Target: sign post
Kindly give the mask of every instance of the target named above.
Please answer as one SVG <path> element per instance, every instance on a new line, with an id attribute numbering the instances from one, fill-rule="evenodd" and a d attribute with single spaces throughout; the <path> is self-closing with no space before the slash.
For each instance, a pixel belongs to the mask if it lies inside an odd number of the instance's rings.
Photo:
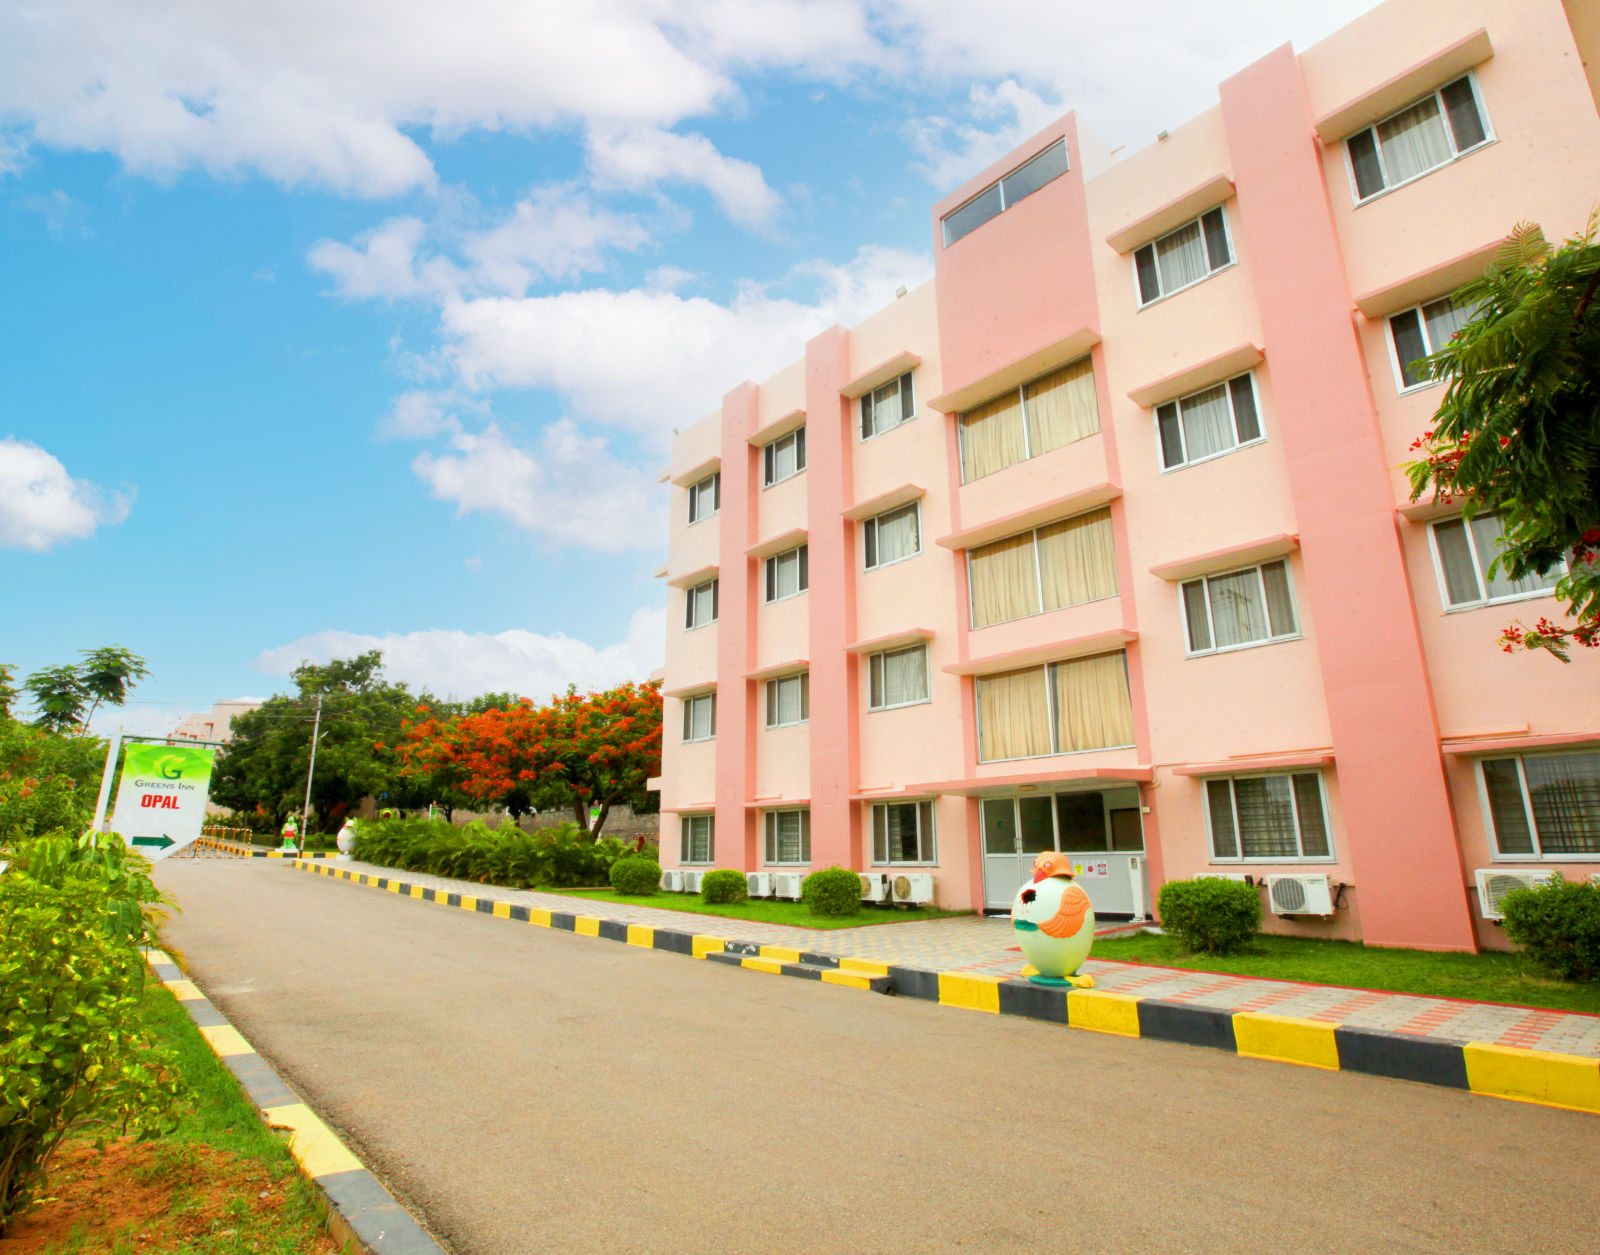
<path id="1" fill-rule="evenodd" d="M 154 862 L 188 846 L 199 837 L 204 822 L 215 749 L 207 746 L 152 743 L 128 745 L 111 826 L 129 844 Z"/>

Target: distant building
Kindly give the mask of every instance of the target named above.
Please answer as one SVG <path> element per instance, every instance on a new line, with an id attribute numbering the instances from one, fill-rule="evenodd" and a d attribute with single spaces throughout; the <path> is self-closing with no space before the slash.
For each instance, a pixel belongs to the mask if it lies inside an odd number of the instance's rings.
<path id="1" fill-rule="evenodd" d="M 216 702 L 211 711 L 192 715 L 172 731 L 170 738 L 174 740 L 208 741 L 225 743 L 231 739 L 233 720 L 243 714 L 259 708 L 263 703 L 255 700 L 238 699 Z"/>

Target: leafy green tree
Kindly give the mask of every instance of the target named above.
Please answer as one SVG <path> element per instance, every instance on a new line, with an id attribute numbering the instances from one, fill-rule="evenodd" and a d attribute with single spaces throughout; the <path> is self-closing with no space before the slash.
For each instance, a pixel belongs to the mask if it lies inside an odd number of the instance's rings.
<path id="1" fill-rule="evenodd" d="M 15 685 L 15 668 L 13 664 L 0 664 L 0 721 L 13 719 L 12 709 L 21 692 Z"/>
<path id="2" fill-rule="evenodd" d="M 91 823 L 107 742 L 98 738 L 64 735 L 14 721 L 0 722 L 0 848 L 8 848 L 21 839 L 56 832 L 78 835 Z"/>
<path id="3" fill-rule="evenodd" d="M 133 683 L 151 675 L 144 659 L 121 646 L 109 646 L 82 652 L 85 662 L 44 668 L 30 675 L 25 683 L 37 711 L 35 723 L 56 732 L 63 732 L 84 727 L 102 704 L 123 706 Z"/>
<path id="4" fill-rule="evenodd" d="M 68 663 L 37 670 L 27 678 L 24 684 L 33 700 L 36 711 L 35 724 L 56 733 L 65 733 L 82 726 L 89 697 L 76 667 Z"/>
<path id="5" fill-rule="evenodd" d="M 1412 448 L 1423 455 L 1407 467 L 1414 501 L 1431 489 L 1436 499 L 1459 501 L 1468 512 L 1502 515 L 1506 537 L 1493 568 L 1515 580 L 1568 563 L 1554 590 L 1574 622 L 1560 625 L 1542 617 L 1533 628 L 1518 623 L 1505 629 L 1500 640 L 1504 649 L 1543 649 L 1568 662 L 1570 645 L 1600 646 L 1600 242 L 1599 211 L 1584 232 L 1553 251 L 1537 225 L 1521 223 L 1500 248 L 1487 274 L 1459 290 L 1453 298 L 1477 311 L 1446 345 L 1424 361 L 1428 375 L 1449 385 L 1431 426 Z"/>
<path id="6" fill-rule="evenodd" d="M 77 667 L 82 687 L 93 701 L 83 722 L 88 723 L 101 704 L 121 706 L 125 704 L 131 685 L 151 675 L 145 660 L 122 646 L 109 646 L 83 652 L 85 661 Z"/>

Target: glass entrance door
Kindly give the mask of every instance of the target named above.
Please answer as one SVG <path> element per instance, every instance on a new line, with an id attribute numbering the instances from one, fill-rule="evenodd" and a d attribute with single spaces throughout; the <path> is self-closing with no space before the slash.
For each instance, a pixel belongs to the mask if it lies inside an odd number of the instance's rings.
<path id="1" fill-rule="evenodd" d="M 1038 797 L 985 799 L 982 803 L 985 903 L 989 909 L 1008 910 L 1022 884 L 1031 879 L 1034 859 L 1037 854 L 1061 848 L 1057 840 L 1053 797 Z"/>

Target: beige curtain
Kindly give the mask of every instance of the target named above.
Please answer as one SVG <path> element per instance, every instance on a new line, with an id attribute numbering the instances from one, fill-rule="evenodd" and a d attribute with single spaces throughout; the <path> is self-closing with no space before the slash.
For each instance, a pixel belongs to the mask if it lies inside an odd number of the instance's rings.
<path id="1" fill-rule="evenodd" d="M 1051 753 L 1048 698 L 1045 668 L 1033 668 L 977 678 L 976 684 L 980 729 L 980 761 L 1044 756 Z"/>
<path id="2" fill-rule="evenodd" d="M 1042 586 L 1043 609 L 1049 610 L 1116 595 L 1118 587 L 1115 565 L 1115 547 L 1109 509 L 1102 509 L 1037 530 L 1038 557 Z"/>
<path id="3" fill-rule="evenodd" d="M 1124 652 L 1119 652 L 1053 664 L 1050 668 L 1056 703 L 1058 753 L 1132 745 L 1134 740 L 1131 706 Z"/>
<path id="4" fill-rule="evenodd" d="M 963 483 L 997 472 L 1028 457 L 1022 425 L 1020 392 L 1013 390 L 960 416 L 959 427 L 963 464 Z"/>
<path id="5" fill-rule="evenodd" d="M 993 543 L 970 551 L 969 575 L 973 626 L 977 628 L 1039 613 L 1040 609 L 1033 539 L 1033 533 L 1028 533 Z"/>
<path id="6" fill-rule="evenodd" d="M 1091 358 L 1085 357 L 1026 386 L 1024 404 L 1031 457 L 1099 432 L 1101 427 Z"/>

